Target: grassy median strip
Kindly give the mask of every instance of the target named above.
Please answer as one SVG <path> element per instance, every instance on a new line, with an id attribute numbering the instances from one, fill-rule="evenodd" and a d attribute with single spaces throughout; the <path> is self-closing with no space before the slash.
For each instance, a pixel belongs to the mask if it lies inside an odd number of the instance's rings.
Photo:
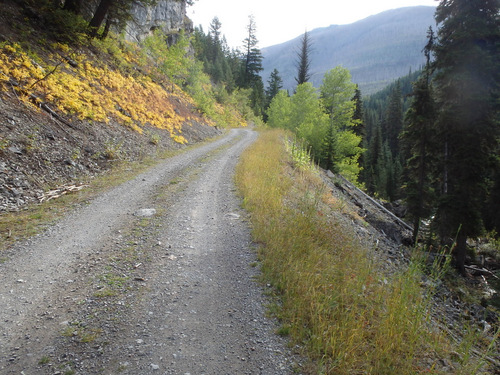
<path id="1" fill-rule="evenodd" d="M 324 374 L 393 374 L 446 373 L 437 363 L 450 349 L 446 339 L 429 329 L 429 299 L 423 296 L 419 264 L 415 263 L 399 273 L 386 275 L 380 271 L 370 249 L 365 248 L 356 241 L 353 229 L 339 220 L 341 206 L 324 187 L 320 179 L 314 172 L 295 168 L 284 146 L 285 133 L 277 131 L 264 131 L 254 145 L 245 152 L 237 171 L 237 182 L 244 199 L 244 205 L 251 213 L 254 239 L 261 244 L 260 253 L 264 280 L 273 286 L 281 301 L 280 307 L 274 310 L 282 325 L 279 334 L 290 334 L 292 342 L 302 344 L 315 365 L 312 372 Z M 466 364 L 457 373 L 466 373 Z"/>

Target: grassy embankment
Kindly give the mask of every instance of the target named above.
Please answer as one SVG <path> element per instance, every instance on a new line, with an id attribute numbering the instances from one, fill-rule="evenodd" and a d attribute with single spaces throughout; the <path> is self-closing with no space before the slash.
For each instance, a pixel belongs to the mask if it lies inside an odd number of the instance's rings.
<path id="1" fill-rule="evenodd" d="M 481 363 L 470 359 L 470 347 L 453 347 L 444 335 L 430 330 L 429 301 L 424 295 L 421 283 L 421 270 L 418 263 L 411 264 L 408 268 L 390 276 L 380 271 L 372 252 L 358 243 L 352 229 L 337 219 L 346 206 L 331 195 L 324 187 L 319 177 L 310 171 L 293 167 L 292 159 L 285 149 L 283 132 L 263 132 L 260 138 L 243 156 L 237 172 L 237 182 L 244 198 L 244 206 L 251 212 L 254 238 L 261 244 L 260 253 L 264 280 L 273 286 L 281 302 L 272 309 L 281 322 L 280 334 L 290 334 L 292 342 L 302 344 L 314 364 L 312 372 L 331 374 L 393 374 L 446 373 L 438 360 L 452 352 L 460 358 L 454 360 L 455 373 L 474 374 Z"/>

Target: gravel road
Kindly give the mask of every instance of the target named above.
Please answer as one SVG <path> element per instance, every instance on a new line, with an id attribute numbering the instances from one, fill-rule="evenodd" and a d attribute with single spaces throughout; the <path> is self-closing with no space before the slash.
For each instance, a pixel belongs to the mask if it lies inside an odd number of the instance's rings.
<path id="1" fill-rule="evenodd" d="M 289 374 L 296 370 L 296 357 L 290 353 L 284 340 L 274 334 L 276 323 L 265 316 L 264 289 L 255 281 L 259 273 L 245 213 L 240 207 L 233 182 L 234 168 L 242 151 L 256 139 L 257 134 L 250 129 L 229 131 L 223 138 L 164 161 L 149 171 L 82 206 L 42 234 L 1 254 L 4 261 L 0 266 L 0 374 Z"/>

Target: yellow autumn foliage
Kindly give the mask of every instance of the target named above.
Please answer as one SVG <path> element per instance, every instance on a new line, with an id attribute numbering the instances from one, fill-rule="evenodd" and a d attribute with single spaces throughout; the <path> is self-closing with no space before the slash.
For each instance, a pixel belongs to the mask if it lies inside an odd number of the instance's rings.
<path id="1" fill-rule="evenodd" d="M 73 115 L 80 119 L 106 123 L 114 119 L 140 133 L 146 124 L 166 130 L 170 133 L 173 140 L 179 143 L 187 143 L 181 133 L 182 125 L 193 119 L 189 116 L 183 116 L 176 111 L 173 103 L 178 103 L 189 107 L 194 106 L 192 99 L 173 83 L 168 83 L 168 91 L 160 84 L 152 81 L 148 76 L 136 72 L 132 75 L 117 69 L 112 69 L 104 63 L 100 64 L 89 60 L 85 55 L 72 53 L 71 59 L 76 62 L 76 68 L 63 61 L 60 55 L 68 55 L 69 47 L 58 43 L 51 46 L 58 51 L 50 57 L 50 63 L 42 67 L 26 54 L 18 44 L 2 43 L 0 47 L 0 91 L 14 90 L 20 99 L 29 104 L 36 97 L 56 108 L 64 114 Z M 120 56 L 128 62 L 134 63 L 139 59 L 127 51 Z"/>

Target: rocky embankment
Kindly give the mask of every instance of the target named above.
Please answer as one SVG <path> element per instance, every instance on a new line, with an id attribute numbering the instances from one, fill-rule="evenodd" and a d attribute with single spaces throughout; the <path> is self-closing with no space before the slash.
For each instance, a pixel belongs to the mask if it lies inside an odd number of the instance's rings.
<path id="1" fill-rule="evenodd" d="M 119 41 L 111 48 L 117 55 L 88 43 L 79 44 L 75 35 L 68 45 L 62 44 L 59 36 L 47 30 L 49 19 L 28 2 L 5 0 L 0 2 L 0 40 L 2 59 L 0 76 L 0 212 L 15 211 L 40 201 L 48 191 L 55 191 L 56 195 L 86 183 L 91 178 L 107 170 L 119 160 L 140 160 L 145 157 L 181 147 L 172 137 L 180 134 L 190 145 L 219 134 L 196 109 L 180 90 L 174 94 L 161 79 L 149 88 L 157 91 L 149 96 L 143 86 L 133 86 L 139 82 L 152 81 L 143 71 L 149 69 L 129 63 L 133 56 L 124 57 Z M 186 15 L 186 1 L 161 0 L 150 6 L 134 4 L 126 33 L 129 40 L 138 41 L 150 34 L 152 30 L 160 28 L 167 34 L 177 35 L 181 29 L 189 31 L 190 22 Z M 116 87 L 125 82 L 128 87 L 128 96 L 117 99 Z M 84 16 L 91 15 L 90 3 L 84 3 L 82 10 Z M 156 107 L 147 107 L 147 102 L 135 107 L 139 98 L 155 103 Z M 163 122 L 159 125 L 146 115 L 151 112 Z M 114 99 L 111 106 L 101 107 L 110 97 Z M 172 130 L 182 122 L 180 132 Z M 101 78 L 106 75 L 107 85 L 95 75 Z M 89 70 L 94 71 L 94 76 L 84 74 Z M 86 108 L 96 113 L 81 113 Z M 105 116 L 94 115 L 104 112 Z M 131 113 L 132 106 L 136 114 Z M 169 131 L 161 130 L 170 127 Z"/>
<path id="2" fill-rule="evenodd" d="M 145 129 L 144 134 L 139 134 L 115 122 L 107 124 L 95 124 L 91 122 L 76 120 L 69 125 L 43 111 L 30 108 L 19 102 L 13 93 L 0 93 L 0 212 L 21 210 L 29 204 L 37 204 L 48 191 L 59 188 L 62 193 L 66 189 L 84 184 L 97 175 L 107 170 L 120 160 L 130 161 L 156 155 L 162 151 L 176 149 L 182 146 L 173 141 L 167 131 L 150 127 Z M 189 143 L 194 143 L 221 133 L 216 128 L 206 125 L 201 118 L 185 122 L 182 133 Z M 180 108 L 183 112 L 189 109 Z"/>

